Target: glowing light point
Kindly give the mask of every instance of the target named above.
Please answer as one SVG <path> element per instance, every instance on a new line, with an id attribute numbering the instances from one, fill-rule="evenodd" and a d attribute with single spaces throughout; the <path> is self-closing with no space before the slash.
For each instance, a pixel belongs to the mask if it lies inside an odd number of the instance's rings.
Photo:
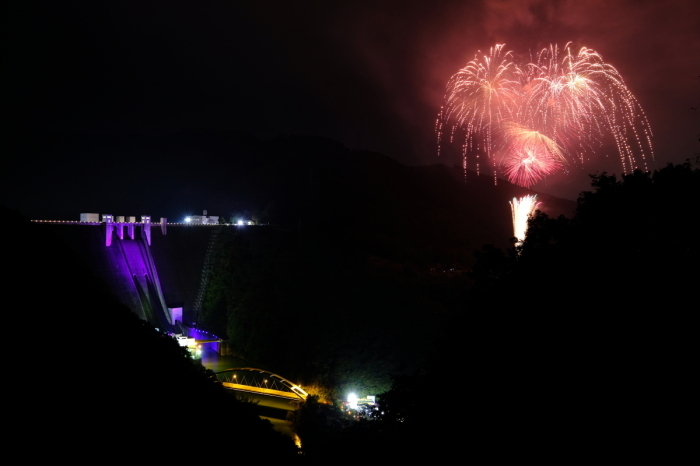
<path id="1" fill-rule="evenodd" d="M 356 394 L 352 393 L 348 394 L 347 402 L 350 409 L 357 410 L 358 406 L 358 398 Z"/>

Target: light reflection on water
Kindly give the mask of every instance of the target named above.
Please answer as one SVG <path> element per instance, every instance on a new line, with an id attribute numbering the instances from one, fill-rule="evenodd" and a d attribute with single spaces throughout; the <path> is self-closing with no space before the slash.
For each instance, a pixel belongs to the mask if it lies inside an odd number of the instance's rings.
<path id="1" fill-rule="evenodd" d="M 217 351 L 221 343 L 214 342 L 210 343 L 200 343 L 201 353 L 201 361 L 203 366 L 215 372 L 219 372 L 227 369 L 239 367 L 251 367 L 250 363 L 242 359 L 231 356 L 220 356 Z M 187 335 L 192 338 L 198 341 L 215 340 L 219 338 L 218 336 L 196 328 L 187 328 Z"/>
<path id="2" fill-rule="evenodd" d="M 231 356 L 222 356 L 213 350 L 209 348 L 209 344 L 202 344 L 202 365 L 207 368 L 215 372 L 223 371 L 227 369 L 241 367 L 251 367 L 250 363 L 242 359 Z"/>

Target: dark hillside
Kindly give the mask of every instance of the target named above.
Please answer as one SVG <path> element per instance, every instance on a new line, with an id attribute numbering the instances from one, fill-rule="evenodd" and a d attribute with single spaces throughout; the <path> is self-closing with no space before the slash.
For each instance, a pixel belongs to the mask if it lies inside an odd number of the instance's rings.
<path id="1" fill-rule="evenodd" d="M 433 345 L 440 323 L 447 317 L 473 307 L 468 298 L 474 253 L 489 242 L 503 248 L 511 246 L 512 227 L 509 200 L 530 192 L 502 181 L 495 187 L 492 179 L 471 174 L 465 183 L 463 170 L 440 165 L 406 167 L 381 154 L 349 150 L 333 141 L 316 138 L 280 137 L 265 145 L 266 155 L 247 181 L 251 193 L 258 193 L 258 206 L 250 208 L 262 220 L 275 225 L 226 230 L 218 245 L 216 270 L 204 304 L 202 322 L 218 334 L 227 333 L 235 350 L 251 360 L 307 382 L 314 381 L 343 391 L 352 388 L 372 395 L 388 388 L 391 373 L 414 370 L 422 364 Z M 571 212 L 576 204 L 545 197 L 543 208 L 556 215 Z"/>
<path id="2" fill-rule="evenodd" d="M 226 228 L 217 245 L 217 260 L 201 321 L 217 334 L 228 334 L 236 351 L 284 374 L 337 386 L 361 385 L 375 393 L 388 387 L 389 373 L 418 366 L 431 346 L 440 320 L 474 305 L 467 298 L 475 252 L 490 243 L 504 249 L 511 246 L 512 228 L 509 200 L 532 192 L 501 180 L 495 186 L 491 177 L 462 172 L 462 168 L 439 165 L 408 167 L 378 153 L 348 149 L 336 141 L 317 137 L 281 136 L 265 142 L 240 133 L 225 136 L 189 132 L 157 137 L 65 138 L 58 142 L 49 138 L 27 142 L 26 152 L 59 149 L 57 155 L 81 150 L 107 155 L 115 162 L 107 178 L 124 192 L 123 203 L 100 204 L 90 193 L 99 190 L 88 166 L 67 188 L 66 195 L 86 198 L 84 210 L 117 215 L 143 213 L 175 221 L 185 214 L 197 213 L 206 208 L 210 214 L 232 219 L 250 219 L 265 225 L 240 229 Z M 152 253 L 158 265 L 167 305 L 182 304 L 190 317 L 211 232 L 172 228 L 165 237 L 155 227 Z M 91 257 L 84 257 L 105 283 L 114 283 L 113 270 L 97 263 L 106 252 L 97 237 Z M 553 216 L 572 213 L 576 203 L 541 195 L 542 209 Z M 150 180 L 155 176 L 172 180 L 168 189 L 154 189 Z M 82 241 L 77 240 L 72 246 L 79 251 Z M 47 199 L 44 209 L 56 201 Z"/>
<path id="3" fill-rule="evenodd" d="M 349 150 L 333 141 L 316 138 L 280 137 L 266 145 L 265 165 L 259 167 L 249 179 L 250 191 L 258 193 L 260 203 L 256 206 L 251 204 L 250 211 L 259 212 L 261 220 L 297 229 L 302 235 L 312 224 L 314 229 L 355 244 L 368 253 L 393 262 L 429 267 L 439 263 L 448 268 L 465 267 L 472 263 L 472 253 L 486 243 L 493 243 L 502 247 L 508 246 L 512 231 L 509 202 L 513 197 L 533 193 L 502 180 L 494 187 L 492 178 L 469 174 L 465 183 L 463 170 L 439 165 L 412 167 L 402 165 L 383 155 L 364 151 Z M 541 195 L 542 209 L 553 216 L 572 213 L 576 203 Z"/>

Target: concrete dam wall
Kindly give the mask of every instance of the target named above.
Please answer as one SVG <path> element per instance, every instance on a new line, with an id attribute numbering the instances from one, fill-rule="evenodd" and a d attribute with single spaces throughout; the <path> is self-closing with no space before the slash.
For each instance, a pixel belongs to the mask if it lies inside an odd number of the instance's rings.
<path id="1" fill-rule="evenodd" d="M 65 243 L 72 252 L 76 260 L 82 262 L 108 289 L 116 300 L 128 307 L 143 319 L 164 330 L 170 330 L 168 308 L 183 308 L 183 322 L 190 324 L 194 318 L 193 311 L 202 280 L 202 271 L 209 245 L 221 226 L 202 226 L 168 225 L 167 234 L 163 235 L 159 224 L 151 226 L 151 247 L 142 236 L 142 226 L 136 226 L 134 240 L 127 235 L 121 240 L 115 235 L 110 246 L 106 246 L 106 228 L 104 224 L 79 224 L 39 223 L 35 225 L 49 241 L 59 241 Z"/>

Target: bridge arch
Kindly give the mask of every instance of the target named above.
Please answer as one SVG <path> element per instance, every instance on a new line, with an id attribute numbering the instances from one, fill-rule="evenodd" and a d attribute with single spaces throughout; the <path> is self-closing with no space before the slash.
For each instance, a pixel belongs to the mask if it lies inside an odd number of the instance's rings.
<path id="1" fill-rule="evenodd" d="M 259 368 L 243 367 L 238 367 L 216 372 L 217 379 L 227 388 L 255 393 L 260 393 L 275 396 L 305 400 L 309 394 L 298 385 L 279 375 Z M 237 372 L 243 372 L 244 376 L 238 379 Z M 251 373 L 249 377 L 245 377 L 247 372 Z M 263 382 L 259 381 L 262 377 Z"/>

